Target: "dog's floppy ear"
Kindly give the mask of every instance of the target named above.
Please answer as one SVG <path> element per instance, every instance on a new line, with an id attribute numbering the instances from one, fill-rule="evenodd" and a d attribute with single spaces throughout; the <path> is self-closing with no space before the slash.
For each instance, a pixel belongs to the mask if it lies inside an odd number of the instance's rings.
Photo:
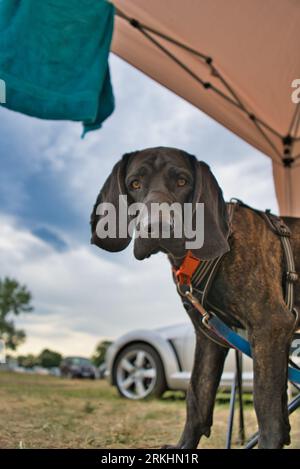
<path id="1" fill-rule="evenodd" d="M 196 203 L 204 203 L 204 241 L 203 246 L 199 249 L 191 249 L 194 255 L 200 259 L 209 260 L 217 257 L 231 250 L 227 240 L 229 231 L 229 227 L 227 210 L 222 191 L 217 182 L 209 167 L 206 163 L 199 161 L 194 157 L 192 157 L 192 163 L 194 167 L 195 178 L 193 198 L 193 226 L 195 226 L 195 211 Z"/>
<path id="2" fill-rule="evenodd" d="M 119 162 L 117 162 L 113 168 L 111 173 L 105 182 L 100 192 L 94 205 L 90 220 L 92 234 L 91 243 L 96 245 L 101 248 L 113 252 L 123 251 L 129 244 L 131 240 L 127 230 L 120 235 L 119 230 L 119 219 L 120 209 L 123 209 L 123 213 L 127 213 L 127 201 L 125 196 L 127 195 L 125 184 L 126 169 L 129 157 L 133 154 L 125 154 Z M 99 237 L 97 234 L 97 224 L 104 217 L 110 221 L 107 223 L 112 223 L 116 222 L 116 231 L 114 236 L 110 237 Z M 99 204 L 111 204 L 115 209 L 115 220 L 108 217 L 107 214 L 109 212 L 99 214 Z M 128 228 L 129 218 L 127 214 L 127 226 Z M 121 203 L 123 207 L 119 207 Z"/>

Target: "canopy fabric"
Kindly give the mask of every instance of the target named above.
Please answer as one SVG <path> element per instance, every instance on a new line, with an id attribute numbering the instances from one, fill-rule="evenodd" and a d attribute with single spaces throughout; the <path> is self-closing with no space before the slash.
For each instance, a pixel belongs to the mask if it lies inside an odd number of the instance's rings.
<path id="1" fill-rule="evenodd" d="M 18 0 L 0 0 L 0 77 L 6 83 L 6 102 L 2 106 L 33 116 L 46 119 L 67 119 L 84 122 L 84 131 L 92 130 L 100 127 L 102 122 L 114 111 L 114 101 L 108 67 L 108 62 L 114 19 L 114 6 L 104 0 L 45 0 L 41 1 L 29 0 L 22 2 Z"/>
<path id="2" fill-rule="evenodd" d="M 200 109 L 272 159 L 275 185 L 280 211 L 282 215 L 300 216 L 300 106 L 292 102 L 292 82 L 300 76 L 300 55 L 299 51 L 300 33 L 300 3 L 296 0 L 242 0 L 212 0 L 208 1 L 196 0 L 113 0 L 117 11 L 112 46 L 112 51 L 125 60 Z"/>

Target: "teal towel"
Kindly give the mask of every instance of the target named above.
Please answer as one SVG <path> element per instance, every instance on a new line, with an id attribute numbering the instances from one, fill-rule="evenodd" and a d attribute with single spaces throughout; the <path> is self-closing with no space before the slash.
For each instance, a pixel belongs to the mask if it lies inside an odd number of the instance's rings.
<path id="1" fill-rule="evenodd" d="M 113 29 L 114 5 L 104 0 L 0 0 L 0 78 L 6 82 L 6 102 L 3 106 L 38 118 L 83 121 L 84 132 L 98 128 L 105 119 L 114 111 L 114 100 L 109 72 L 108 59 Z"/>

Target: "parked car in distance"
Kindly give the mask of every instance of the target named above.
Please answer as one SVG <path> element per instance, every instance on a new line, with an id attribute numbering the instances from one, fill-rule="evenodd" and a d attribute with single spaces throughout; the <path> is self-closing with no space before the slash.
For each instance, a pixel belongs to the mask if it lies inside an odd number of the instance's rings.
<path id="1" fill-rule="evenodd" d="M 85 378 L 94 379 L 98 377 L 98 374 L 96 369 L 90 360 L 86 358 L 82 357 L 78 357 L 67 357 L 63 359 L 60 365 L 60 371 L 62 377 L 75 378 Z"/>
<path id="2" fill-rule="evenodd" d="M 46 368 L 41 366 L 35 366 L 30 369 L 27 371 L 34 374 L 43 375 L 45 376 L 50 374 L 49 369 Z"/>
<path id="3" fill-rule="evenodd" d="M 193 326 L 189 323 L 184 323 L 151 330 L 134 330 L 120 337 L 109 346 L 106 355 L 106 376 L 111 384 L 116 386 L 121 395 L 130 399 L 140 399 L 150 396 L 160 396 L 165 390 L 187 390 L 194 359 L 195 337 Z M 229 390 L 232 384 L 236 368 L 235 350 L 230 349 L 226 360 L 220 384 L 221 389 Z M 253 386 L 253 368 L 252 359 L 243 354 L 242 366 L 243 389 L 252 392 Z M 295 335 L 291 349 L 291 356 L 297 365 L 300 366 L 300 336 Z"/>
<path id="4" fill-rule="evenodd" d="M 184 323 L 151 330 L 134 330 L 118 338 L 107 350 L 106 359 L 107 370 L 106 375 L 110 383 L 116 386 L 121 395 L 130 399 L 140 399 L 150 396 L 160 396 L 165 390 L 187 390 L 194 359 L 195 335 L 192 324 Z M 220 385 L 224 388 L 230 388 L 235 371 L 235 356 L 232 349 L 227 357 Z M 253 377 L 252 360 L 246 356 L 243 360 L 243 385 L 245 389 L 252 390 L 252 383 Z"/>
<path id="5" fill-rule="evenodd" d="M 104 379 L 106 375 L 106 373 L 107 367 L 105 362 L 103 363 L 98 367 L 99 379 Z"/>
<path id="6" fill-rule="evenodd" d="M 59 367 L 53 367 L 49 368 L 49 374 L 52 376 L 60 377 L 61 375 L 61 371 Z"/>

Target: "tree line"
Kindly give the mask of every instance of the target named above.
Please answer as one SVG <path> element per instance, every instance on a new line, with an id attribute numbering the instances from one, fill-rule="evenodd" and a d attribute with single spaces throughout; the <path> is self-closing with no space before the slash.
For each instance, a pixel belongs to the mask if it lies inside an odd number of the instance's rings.
<path id="1" fill-rule="evenodd" d="M 32 300 L 32 295 L 25 285 L 21 285 L 16 279 L 6 277 L 3 279 L 0 278 L 0 339 L 3 340 L 6 350 L 14 350 L 26 340 L 26 334 L 24 330 L 16 328 L 13 319 L 23 313 L 28 313 L 33 311 Z M 30 354 L 26 355 L 20 355 L 16 357 L 19 366 L 27 368 L 32 368 L 35 366 L 40 366 L 46 368 L 58 367 L 63 357 L 59 352 L 48 349 L 43 349 L 39 355 Z M 106 351 L 111 342 L 105 340 L 99 342 L 91 359 L 94 365 L 99 367 L 104 361 Z"/>

